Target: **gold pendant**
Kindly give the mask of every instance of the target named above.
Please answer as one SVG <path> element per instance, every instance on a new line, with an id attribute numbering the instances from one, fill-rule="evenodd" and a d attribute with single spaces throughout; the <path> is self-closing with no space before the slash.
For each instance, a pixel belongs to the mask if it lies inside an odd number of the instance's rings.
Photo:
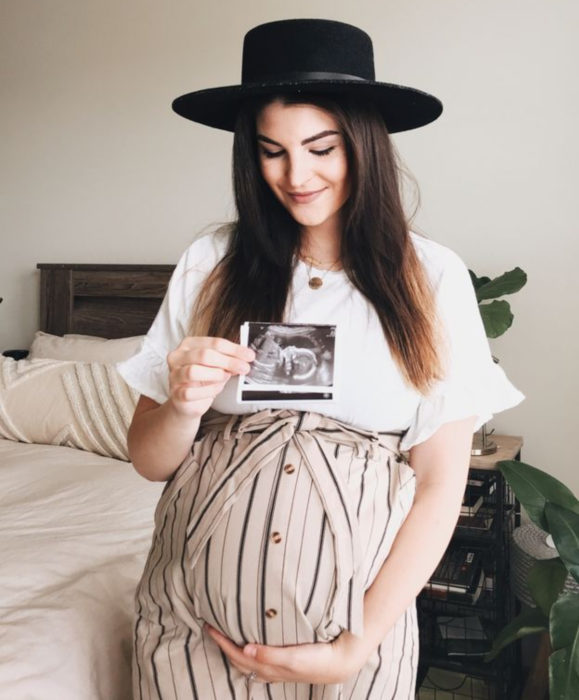
<path id="1" fill-rule="evenodd" d="M 313 289 L 319 289 L 323 284 L 323 280 L 319 277 L 316 276 L 309 279 L 309 287 Z"/>

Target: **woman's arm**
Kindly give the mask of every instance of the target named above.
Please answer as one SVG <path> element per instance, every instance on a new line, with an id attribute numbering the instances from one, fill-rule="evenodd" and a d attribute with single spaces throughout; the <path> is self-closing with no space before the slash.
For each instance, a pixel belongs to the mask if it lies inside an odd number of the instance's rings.
<path id="1" fill-rule="evenodd" d="M 168 479 L 182 462 L 190 449 L 199 428 L 200 419 L 181 414 L 175 411 L 171 401 L 160 404 L 145 396 L 141 396 L 137 404 L 127 438 L 129 456 L 137 472 L 150 480 L 163 481 Z"/>
<path id="2" fill-rule="evenodd" d="M 410 449 L 410 464 L 416 475 L 416 492 L 414 502 L 408 515 L 397 534 L 387 558 L 374 581 L 366 593 L 364 601 L 364 639 L 370 654 L 384 638 L 391 627 L 421 591 L 441 559 L 451 538 L 459 516 L 469 468 L 474 421 L 474 417 L 444 424 L 434 435 L 424 442 Z"/>
<path id="3" fill-rule="evenodd" d="M 250 644 L 241 649 L 211 628 L 209 632 L 235 665 L 245 673 L 255 671 L 259 680 L 322 683 L 340 683 L 356 673 L 365 663 L 385 637 L 389 630 L 421 591 L 439 562 L 450 540 L 458 518 L 467 478 L 475 417 L 444 424 L 430 439 L 410 449 L 410 464 L 416 475 L 416 492 L 414 502 L 394 541 L 389 554 L 373 583 L 366 592 L 364 600 L 364 635 L 362 639 L 344 631 L 333 643 L 307 644 L 289 647 L 274 647 Z"/>
<path id="4" fill-rule="evenodd" d="M 189 451 L 197 433 L 202 415 L 209 409 L 214 399 L 223 389 L 232 375 L 249 373 L 250 363 L 256 358 L 253 350 L 223 338 L 207 337 L 187 337 L 166 357 L 169 368 L 169 399 L 162 405 L 145 396 L 140 396 L 127 437 L 129 456 L 137 472 L 150 480 L 163 481 L 168 479 L 177 469 Z"/>

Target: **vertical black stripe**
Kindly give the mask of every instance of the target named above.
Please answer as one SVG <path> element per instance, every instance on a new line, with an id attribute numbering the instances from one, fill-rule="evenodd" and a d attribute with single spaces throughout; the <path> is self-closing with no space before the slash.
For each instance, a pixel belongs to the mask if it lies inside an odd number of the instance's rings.
<path id="1" fill-rule="evenodd" d="M 173 560 L 171 545 L 169 552 L 170 556 L 167 565 L 163 569 L 162 575 L 163 587 L 173 618 L 175 618 L 175 612 L 171 596 L 169 595 L 167 587 L 167 577 L 166 579 L 167 570 Z M 179 491 L 173 503 L 173 518 L 171 528 L 171 532 L 170 545 L 175 541 L 175 526 L 177 519 L 177 514 L 178 508 L 177 504 L 183 492 Z"/>
<path id="2" fill-rule="evenodd" d="M 348 511 L 347 506 L 344 500 L 344 495 L 341 490 L 336 479 L 336 477 L 332 468 L 328 461 L 326 456 L 320 443 L 316 436 L 312 434 L 312 438 L 317 445 L 322 457 L 327 470 L 331 477 L 342 505 L 343 510 L 349 527 L 350 535 L 354 534 Z"/>
<path id="3" fill-rule="evenodd" d="M 376 679 L 381 669 L 382 664 L 382 660 L 381 645 L 379 645 L 377 650 L 378 658 L 378 663 L 374 673 L 369 687 L 366 696 L 366 700 L 372 700 L 371 697 L 372 691 L 375 684 Z"/>
<path id="4" fill-rule="evenodd" d="M 417 662 L 418 660 L 416 652 L 417 650 L 417 637 L 417 626 L 415 623 L 415 617 L 416 613 L 415 604 L 414 602 L 413 605 L 411 615 L 411 633 L 412 637 L 411 658 L 411 682 L 414 688 L 416 684 L 417 672 Z"/>
<path id="5" fill-rule="evenodd" d="M 319 539 L 318 554 L 316 560 L 316 564 L 314 572 L 312 587 L 304 610 L 304 616 L 308 614 L 313 597 L 316 588 L 321 561 L 323 553 L 323 549 L 327 517 L 325 513 L 324 513 Z"/>
<path id="6" fill-rule="evenodd" d="M 299 608 L 297 602 L 298 579 L 300 575 L 303 549 L 305 538 L 305 531 L 307 520 L 308 519 L 304 517 L 301 531 L 300 544 L 297 564 L 296 569 L 296 579 L 294 583 L 294 622 L 296 633 L 299 627 L 297 617 Z M 309 504 L 314 486 L 312 481 L 310 481 L 307 500 L 305 506 L 305 512 L 307 513 L 309 509 Z M 317 641 L 317 636 L 314 627 L 314 637 L 313 642 Z M 299 471 L 297 475 L 299 478 Z"/>
<path id="7" fill-rule="evenodd" d="M 387 490 L 388 512 L 388 518 L 382 530 L 382 534 L 374 555 L 371 565 L 368 570 L 369 574 L 373 570 L 376 560 L 380 552 L 387 533 L 392 512 L 390 491 L 391 489 L 391 461 L 389 456 L 387 459 L 387 470 L 388 477 Z"/>
<path id="8" fill-rule="evenodd" d="M 251 490 L 246 513 L 243 522 L 237 566 L 237 584 L 236 591 L 237 613 L 239 632 L 245 644 L 249 642 L 248 638 L 244 631 L 242 619 L 242 612 L 241 595 L 243 558 L 247 534 L 248 524 L 253 505 L 253 503 L 259 480 L 261 474 L 258 474 L 254 480 Z"/>
<path id="9" fill-rule="evenodd" d="M 143 696 L 142 689 L 142 673 L 141 666 L 139 660 L 139 652 L 140 646 L 138 643 L 139 630 L 139 626 L 142 620 L 141 611 L 142 613 L 142 607 L 139 601 L 138 606 L 137 618 L 134 629 L 134 650 L 135 664 L 137 668 L 139 685 L 139 700 L 142 700 Z"/>
<path id="10" fill-rule="evenodd" d="M 160 553 L 157 562 L 151 566 L 148 582 L 149 597 L 152 602 L 158 609 L 158 624 L 161 630 L 155 647 L 150 656 L 150 662 L 152 667 L 154 683 L 160 700 L 163 700 L 159 680 L 158 671 L 155 662 L 155 654 L 158 650 L 165 632 L 165 628 L 162 621 L 163 609 L 161 602 L 155 599 L 152 590 L 152 580 L 156 573 L 156 570 L 162 560 L 164 555 L 163 538 L 168 516 L 167 510 L 164 516 L 163 522 L 159 531 L 159 535 L 158 540 Z"/>
<path id="11" fill-rule="evenodd" d="M 193 612 L 195 609 L 195 604 L 192 596 L 186 584 L 188 579 L 185 569 L 185 558 L 187 554 L 187 541 L 186 532 L 188 524 L 191 520 L 197 499 L 201 491 L 200 487 L 201 481 L 205 467 L 212 457 L 213 450 L 220 436 L 217 434 L 209 450 L 209 454 L 200 467 L 198 487 L 192 500 L 187 519 L 185 525 L 183 542 L 182 543 L 181 562 L 180 562 L 185 591 L 189 602 L 190 608 Z"/>
<path id="12" fill-rule="evenodd" d="M 398 687 L 400 681 L 401 671 L 406 655 L 407 619 L 407 610 L 404 615 L 404 632 L 403 636 L 401 652 L 399 658 L 398 667 L 398 671 L 396 679 L 396 684 L 394 689 L 393 698 L 395 698 L 397 693 Z"/>
<path id="13" fill-rule="evenodd" d="M 232 681 L 231 676 L 231 671 L 228 659 L 223 651 L 220 648 L 220 654 L 226 671 L 227 681 L 232 700 L 235 700 L 235 692 Z"/>
<path id="14" fill-rule="evenodd" d="M 190 655 L 190 650 L 189 646 L 192 635 L 192 630 L 189 630 L 185 643 L 184 648 L 187 664 L 187 668 L 190 684 L 191 689 L 193 693 L 194 700 L 199 700 L 199 696 L 197 690 L 195 682 L 194 677 Z"/>
<path id="15" fill-rule="evenodd" d="M 175 675 L 173 667 L 171 648 L 171 644 L 177 636 L 177 627 L 175 624 L 176 618 L 172 598 L 168 593 L 166 576 L 167 570 L 173 560 L 173 544 L 175 541 L 174 531 L 178 512 L 177 503 L 182 493 L 180 490 L 173 502 L 173 518 L 171 528 L 171 537 L 169 545 L 169 558 L 167 564 L 163 569 L 162 578 L 165 597 L 169 604 L 173 621 L 174 635 L 167 641 L 167 659 L 171 673 L 171 678 L 176 699 L 178 696 L 178 690 L 175 684 Z"/>
<path id="16" fill-rule="evenodd" d="M 217 698 L 218 696 L 216 692 L 214 680 L 211 671 L 211 664 L 207 653 L 207 649 L 205 643 L 205 636 L 203 633 L 201 636 L 201 642 L 203 651 L 205 658 L 205 663 L 206 667 L 210 680 L 213 693 L 213 698 Z M 215 644 L 212 639 L 210 644 Z M 234 696 L 231 700 L 235 700 Z M 217 645 L 215 645 L 218 649 Z M 202 699 L 205 700 L 205 698 Z"/>
<path id="17" fill-rule="evenodd" d="M 358 504 L 357 509 L 357 517 L 359 520 L 361 506 L 363 498 L 365 487 L 365 479 L 368 466 L 368 458 L 369 460 L 368 452 L 366 452 L 366 456 L 365 458 L 363 471 L 361 479 L 360 490 L 360 495 Z"/>
<path id="18" fill-rule="evenodd" d="M 350 578 L 348 585 L 348 629 L 351 629 L 352 625 L 352 618 L 353 596 L 353 591 L 352 593 L 353 585 L 353 578 Z"/>
<path id="19" fill-rule="evenodd" d="M 206 545 L 205 552 L 205 569 L 204 584 L 206 596 L 213 619 L 214 623 L 217 627 L 221 627 L 221 622 L 217 616 L 211 598 L 209 587 L 209 572 L 208 574 L 210 568 L 209 563 L 211 547 L 211 539 L 209 539 Z"/>

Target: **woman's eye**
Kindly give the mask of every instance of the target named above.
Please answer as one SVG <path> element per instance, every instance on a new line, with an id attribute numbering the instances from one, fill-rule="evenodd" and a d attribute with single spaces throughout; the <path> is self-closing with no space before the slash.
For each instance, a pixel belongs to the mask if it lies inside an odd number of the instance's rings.
<path id="1" fill-rule="evenodd" d="M 336 146 L 331 146 L 323 150 L 313 150 L 310 152 L 318 156 L 323 156 L 327 155 L 333 151 L 335 147 Z"/>
<path id="2" fill-rule="evenodd" d="M 270 159 L 279 157 L 283 155 L 285 151 L 284 150 L 274 151 L 270 151 L 266 149 L 262 148 L 261 151 L 262 154 L 265 158 Z M 310 153 L 317 156 L 325 156 L 330 154 L 335 148 L 335 146 L 331 146 L 327 148 L 322 150 L 310 150 Z"/>
<path id="3" fill-rule="evenodd" d="M 269 158 L 275 158 L 280 156 L 283 152 L 283 150 L 282 150 L 275 152 L 269 151 L 265 149 L 262 149 L 261 152 L 264 157 Z"/>

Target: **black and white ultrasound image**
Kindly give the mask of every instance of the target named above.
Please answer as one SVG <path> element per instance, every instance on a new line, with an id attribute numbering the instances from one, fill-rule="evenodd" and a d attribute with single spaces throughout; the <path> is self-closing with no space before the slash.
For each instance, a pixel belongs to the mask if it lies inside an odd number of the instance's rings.
<path id="1" fill-rule="evenodd" d="M 335 358 L 336 327 L 332 325 L 307 324 L 280 324 L 251 322 L 242 326 L 242 340 L 256 352 L 256 358 L 252 364 L 250 372 L 240 380 L 241 400 L 290 400 L 294 398 L 327 400 L 333 398 Z"/>

